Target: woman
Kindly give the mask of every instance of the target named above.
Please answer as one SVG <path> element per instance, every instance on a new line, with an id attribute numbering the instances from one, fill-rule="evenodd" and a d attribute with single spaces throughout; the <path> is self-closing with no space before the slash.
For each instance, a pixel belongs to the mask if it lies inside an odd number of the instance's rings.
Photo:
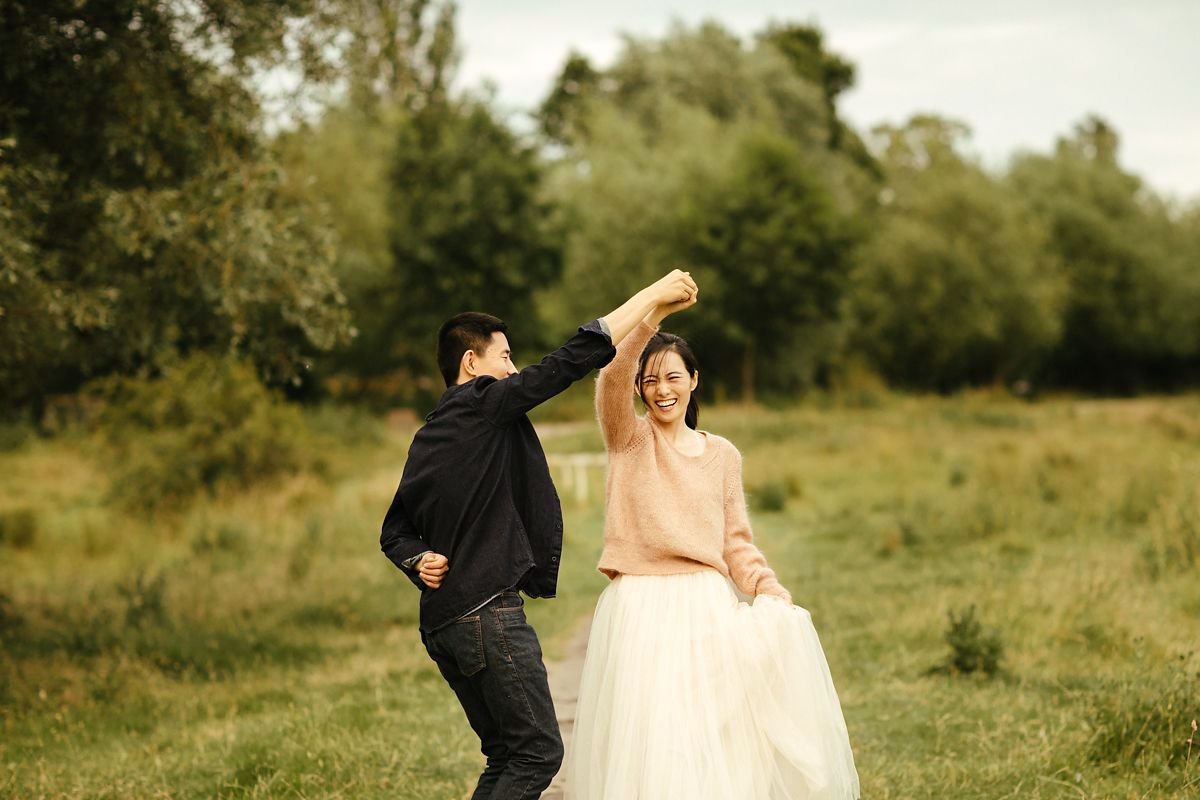
<path id="1" fill-rule="evenodd" d="M 741 455 L 727 439 L 697 429 L 698 407 L 694 394 L 699 378 L 695 357 L 684 340 L 655 330 L 666 316 L 694 304 L 695 298 L 657 309 L 618 345 L 616 357 L 598 377 L 596 405 L 609 459 L 604 550 L 598 568 L 612 580 L 598 601 L 582 675 L 571 749 L 565 769 L 567 800 L 850 800 L 858 797 L 858 781 L 838 700 L 809 613 L 795 605 L 752 541 L 741 481 Z M 647 413 L 639 417 L 630 404 L 629 390 L 636 387 Z M 740 603 L 732 586 L 755 600 Z"/>

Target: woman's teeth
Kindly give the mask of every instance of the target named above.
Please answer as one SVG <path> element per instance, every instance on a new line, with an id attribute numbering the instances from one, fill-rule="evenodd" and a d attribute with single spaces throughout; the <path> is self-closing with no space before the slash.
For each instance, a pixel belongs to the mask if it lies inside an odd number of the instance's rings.
<path id="1" fill-rule="evenodd" d="M 677 403 L 677 399 L 673 399 L 668 401 L 659 401 L 655 404 L 661 409 L 667 409 L 673 407 Z"/>

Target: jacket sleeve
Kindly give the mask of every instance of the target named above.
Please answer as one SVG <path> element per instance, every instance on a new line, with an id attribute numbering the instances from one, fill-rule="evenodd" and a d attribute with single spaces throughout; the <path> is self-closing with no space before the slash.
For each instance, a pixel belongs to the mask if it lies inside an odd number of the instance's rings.
<path id="1" fill-rule="evenodd" d="M 637 375 L 637 366 L 642 350 L 657 330 L 642 321 L 635 329 L 624 338 L 616 349 L 616 356 L 609 365 L 600 371 L 596 389 L 596 410 L 606 448 L 610 452 L 620 453 L 630 450 L 640 439 L 648 423 L 638 417 L 634 410 L 632 396 Z"/>
<path id="2" fill-rule="evenodd" d="M 579 328 L 573 337 L 538 363 L 527 366 L 516 374 L 499 381 L 487 376 L 476 379 L 473 394 L 476 405 L 485 416 L 497 424 L 507 424 L 560 393 L 595 369 L 602 367 L 611 361 L 615 352 L 610 337 L 597 319 Z"/>
<path id="3" fill-rule="evenodd" d="M 380 546 L 385 555 L 402 571 L 417 588 L 424 590 L 428 588 L 415 571 L 404 563 L 411 558 L 431 549 L 415 530 L 405 511 L 399 487 L 383 522 L 380 540 Z"/>
<path id="4" fill-rule="evenodd" d="M 791 604 L 792 598 L 779 582 L 774 571 L 768 566 L 765 557 L 753 542 L 742 482 L 742 459 L 738 450 L 734 449 L 726 464 L 724 509 L 725 519 L 724 558 L 732 579 L 739 590 L 748 595 L 771 595 L 782 599 Z"/>

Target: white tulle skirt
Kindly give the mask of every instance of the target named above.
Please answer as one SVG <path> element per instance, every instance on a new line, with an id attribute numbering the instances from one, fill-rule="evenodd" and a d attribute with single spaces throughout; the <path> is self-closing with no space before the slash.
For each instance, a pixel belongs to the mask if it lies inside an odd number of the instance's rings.
<path id="1" fill-rule="evenodd" d="M 565 764 L 567 800 L 845 800 L 859 797 L 859 785 L 841 707 L 809 612 L 775 598 L 759 597 L 751 604 L 739 601 L 729 580 L 713 569 L 679 575 L 618 577 L 602 593 L 596 609 L 581 680 L 574 728 Z"/>

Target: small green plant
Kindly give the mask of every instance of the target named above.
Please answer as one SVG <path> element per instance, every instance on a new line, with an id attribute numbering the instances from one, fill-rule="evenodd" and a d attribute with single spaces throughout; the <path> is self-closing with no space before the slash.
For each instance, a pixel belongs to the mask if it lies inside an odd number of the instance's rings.
<path id="1" fill-rule="evenodd" d="M 133 580 L 117 585 L 116 590 L 125 602 L 124 620 L 127 627 L 140 628 L 150 624 L 160 624 L 166 620 L 166 611 L 164 599 L 166 582 L 163 573 L 147 580 L 144 572 L 138 571 Z"/>
<path id="2" fill-rule="evenodd" d="M 310 516 L 305 523 L 305 534 L 299 540 L 294 547 L 288 562 L 288 576 L 294 582 L 301 582 L 307 577 L 312 568 L 313 554 L 318 551 L 322 530 L 321 520 L 315 516 Z"/>
<path id="3" fill-rule="evenodd" d="M 10 631 L 14 631 L 21 625 L 21 619 L 14 608 L 10 597 L 2 592 L 0 592 L 0 641 L 2 641 L 5 634 Z"/>
<path id="4" fill-rule="evenodd" d="M 976 607 L 972 605 L 956 613 L 952 608 L 947 613 L 948 623 L 944 638 L 951 651 L 943 663 L 932 668 L 929 672 L 933 674 L 971 674 L 976 673 L 991 677 L 998 674 L 1004 646 L 995 630 L 985 630 L 976 616 Z"/>
<path id="5" fill-rule="evenodd" d="M 1122 523 L 1129 528 L 1136 528 L 1146 523 L 1159 503 L 1162 492 L 1161 476 L 1138 474 L 1129 479 L 1122 497 L 1115 510 L 1115 516 L 1118 522 Z"/>
<path id="6" fill-rule="evenodd" d="M 191 540 L 191 550 L 198 555 L 210 553 L 233 553 L 242 552 L 245 548 L 247 537 L 244 526 L 236 522 L 224 521 L 213 527 L 204 524 L 196 531 Z"/>
<path id="7" fill-rule="evenodd" d="M 948 483 L 950 487 L 956 488 L 962 486 L 967 482 L 969 475 L 967 468 L 961 464 L 956 464 L 951 469 L 948 478 Z"/>
<path id="8" fill-rule="evenodd" d="M 0 511 L 0 545 L 6 545 L 14 549 L 27 549 L 32 546 L 37 536 L 39 526 L 37 516 L 31 508 L 18 508 L 9 510 Z"/>
<path id="9" fill-rule="evenodd" d="M 756 510 L 763 512 L 779 512 L 784 510 L 788 496 L 788 487 L 784 481 L 774 480 L 761 484 L 751 495 L 753 506 Z"/>
<path id="10" fill-rule="evenodd" d="M 34 426 L 24 419 L 8 420 L 0 420 L 0 453 L 15 451 L 21 448 L 37 434 Z"/>

